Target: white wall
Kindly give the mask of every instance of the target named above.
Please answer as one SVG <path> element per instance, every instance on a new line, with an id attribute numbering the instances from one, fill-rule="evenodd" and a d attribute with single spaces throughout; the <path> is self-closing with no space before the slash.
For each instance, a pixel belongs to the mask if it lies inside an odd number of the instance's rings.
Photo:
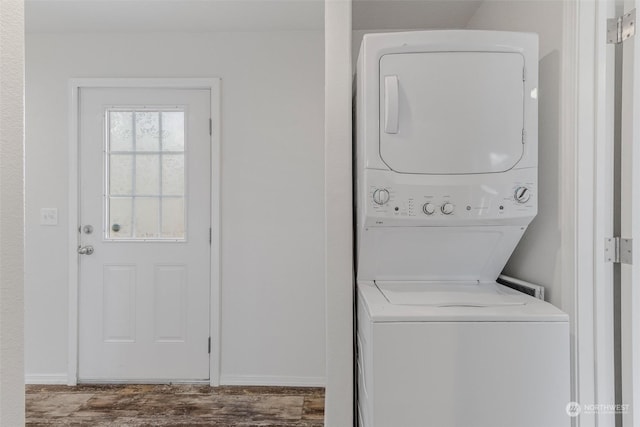
<path id="1" fill-rule="evenodd" d="M 222 77 L 222 265 L 222 292 L 221 383 L 318 385 L 325 383 L 324 201 L 324 160 L 323 137 L 324 115 L 324 48 L 322 31 L 293 32 L 96 34 L 27 34 L 26 109 L 27 148 L 26 153 L 26 373 L 32 382 L 66 382 L 67 354 L 67 204 L 68 78 L 79 77 Z M 42 206 L 59 208 L 59 226 L 39 226 L 39 213 Z"/>
<path id="2" fill-rule="evenodd" d="M 327 382 L 325 400 L 325 427 L 341 427 L 352 426 L 354 421 L 353 406 L 353 297 L 354 293 L 353 250 L 352 158 L 351 87 L 351 0 L 325 0 L 325 57 L 325 169 L 326 249 L 327 343 Z"/>
<path id="3" fill-rule="evenodd" d="M 23 207 L 24 203 L 23 158 L 23 100 L 24 78 L 24 21 L 23 0 L 0 1 L 0 76 L 0 426 L 24 426 L 23 327 L 23 287 L 24 281 L 23 258 Z"/>
<path id="4" fill-rule="evenodd" d="M 539 35 L 540 50 L 539 77 L 539 207 L 537 216 L 529 227 L 505 268 L 505 274 L 545 286 L 547 300 L 557 306 L 562 307 L 562 260 L 561 233 L 570 231 L 562 229 L 562 196 L 563 168 L 562 164 L 563 152 L 560 136 L 561 128 L 560 96 L 562 92 L 561 81 L 561 67 L 563 32 L 563 1 L 504 1 L 488 0 L 483 3 L 470 20 L 467 27 L 473 29 L 478 29 L 534 32 Z"/>

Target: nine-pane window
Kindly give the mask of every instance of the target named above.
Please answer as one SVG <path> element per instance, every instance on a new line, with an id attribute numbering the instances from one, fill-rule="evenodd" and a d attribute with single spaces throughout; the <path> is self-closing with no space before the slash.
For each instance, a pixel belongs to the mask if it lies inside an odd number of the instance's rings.
<path id="1" fill-rule="evenodd" d="M 107 239 L 142 240 L 185 240 L 185 110 L 139 109 L 131 110 L 119 109 L 107 110 L 107 137 L 106 152 L 107 172 L 106 187 Z"/>

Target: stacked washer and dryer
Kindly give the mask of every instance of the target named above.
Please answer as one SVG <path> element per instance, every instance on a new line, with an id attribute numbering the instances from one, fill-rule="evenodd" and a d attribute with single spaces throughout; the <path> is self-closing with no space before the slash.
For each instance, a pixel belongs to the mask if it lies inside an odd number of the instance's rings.
<path id="1" fill-rule="evenodd" d="M 568 316 L 548 303 L 498 284 L 497 278 L 538 209 L 537 126 L 538 42 L 535 34 L 482 31 L 425 31 L 365 35 L 358 58 L 356 84 L 356 146 L 357 398 L 358 424 L 365 427 L 556 427 L 571 425 L 565 408 L 570 399 Z"/>

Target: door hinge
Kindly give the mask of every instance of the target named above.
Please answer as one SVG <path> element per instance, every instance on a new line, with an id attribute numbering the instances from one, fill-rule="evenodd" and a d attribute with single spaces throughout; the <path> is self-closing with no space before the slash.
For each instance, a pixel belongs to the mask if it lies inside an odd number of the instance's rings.
<path id="1" fill-rule="evenodd" d="M 208 354 L 212 353 L 211 352 L 211 337 L 208 337 Z"/>
<path id="2" fill-rule="evenodd" d="M 212 230 L 210 227 L 209 232 L 209 242 L 211 245 L 212 241 Z"/>
<path id="3" fill-rule="evenodd" d="M 608 262 L 626 264 L 632 264 L 632 251 L 633 239 L 625 239 L 618 237 L 610 237 L 605 239 L 605 244 L 604 248 L 605 256 L 605 261 Z"/>
<path id="4" fill-rule="evenodd" d="M 524 129 L 522 129 L 522 144 L 525 144 L 526 142 L 526 130 Z"/>
<path id="5" fill-rule="evenodd" d="M 629 12 L 619 17 L 607 19 L 607 44 L 618 44 L 635 35 L 635 27 L 636 9 L 634 9 Z"/>
<path id="6" fill-rule="evenodd" d="M 209 122 L 209 133 L 211 137 L 212 134 L 212 129 L 213 127 L 212 120 L 210 117 Z"/>

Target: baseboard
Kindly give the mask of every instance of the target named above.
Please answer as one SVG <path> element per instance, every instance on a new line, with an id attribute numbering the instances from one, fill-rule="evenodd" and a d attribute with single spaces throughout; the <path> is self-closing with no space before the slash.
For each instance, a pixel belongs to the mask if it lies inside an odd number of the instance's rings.
<path id="1" fill-rule="evenodd" d="M 326 387 L 326 377 L 294 377 L 272 376 L 248 376 L 222 375 L 220 379 L 220 385 L 266 386 L 310 387 Z M 25 374 L 25 384 L 42 385 L 67 385 L 68 381 L 67 374 Z"/>
<path id="2" fill-rule="evenodd" d="M 61 374 L 25 374 L 25 384 L 50 385 L 68 385 L 68 377 L 66 373 Z"/>
<path id="3" fill-rule="evenodd" d="M 277 386 L 300 387 L 325 387 L 326 383 L 326 377 L 300 377 L 278 376 L 260 376 L 226 375 L 222 374 L 220 378 L 220 385 L 231 385 L 254 386 Z"/>

